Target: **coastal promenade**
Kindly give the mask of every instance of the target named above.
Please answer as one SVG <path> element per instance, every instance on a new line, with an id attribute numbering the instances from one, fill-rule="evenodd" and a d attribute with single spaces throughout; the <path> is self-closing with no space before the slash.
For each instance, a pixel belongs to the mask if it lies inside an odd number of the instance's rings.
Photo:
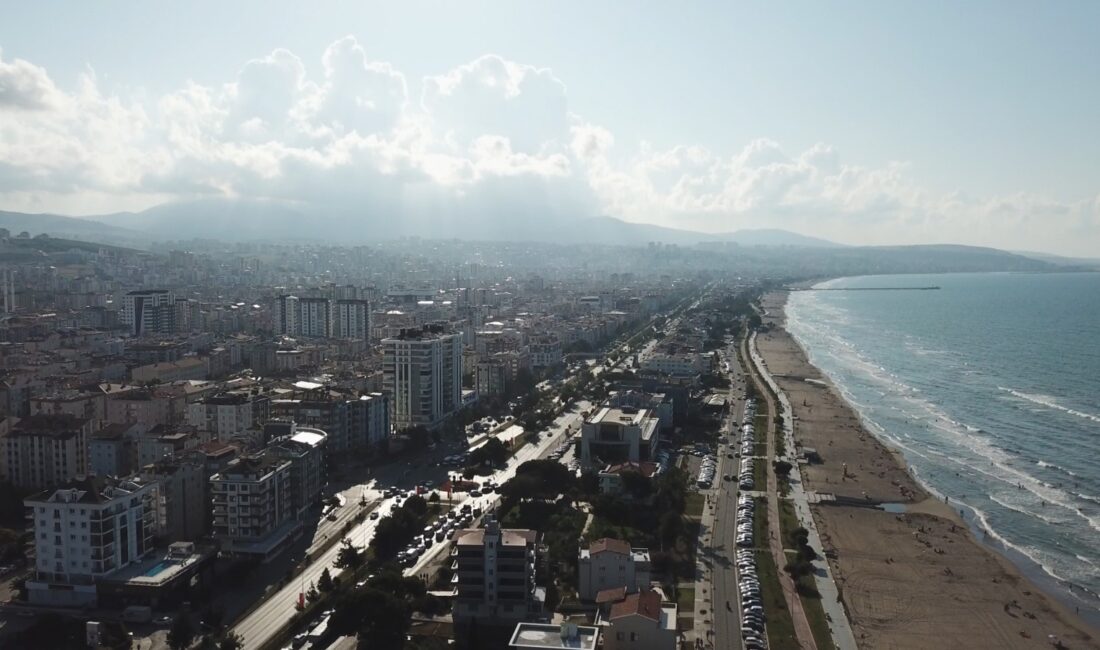
<path id="1" fill-rule="evenodd" d="M 809 546 L 816 549 L 824 548 L 809 506 L 809 497 L 805 490 L 797 457 L 789 455 L 795 451 L 793 411 L 786 393 L 782 391 L 771 374 L 756 345 L 756 332 L 751 335 L 748 345 L 753 368 L 779 399 L 778 413 L 783 424 L 775 434 L 783 436 L 787 455 L 783 459 L 792 464 L 789 497 L 793 503 L 799 522 L 807 529 Z M 830 568 L 825 558 L 819 555 L 812 562 L 822 606 L 825 611 L 834 645 L 840 650 L 856 650 L 857 644 Z M 769 472 L 769 493 L 774 480 L 774 472 Z M 774 429 L 774 418 L 768 424 Z M 768 394 L 769 404 L 772 397 Z"/>
<path id="2" fill-rule="evenodd" d="M 753 346 L 770 378 L 782 391 L 798 443 L 817 452 L 817 461 L 799 466 L 801 480 L 792 486 L 792 494 L 802 487 L 834 582 L 841 591 L 852 634 L 860 648 L 891 648 L 895 650 L 924 650 L 928 648 L 965 648 L 1009 650 L 1053 647 L 1052 639 L 1069 648 L 1100 648 L 1100 633 L 1039 588 L 1014 563 L 978 540 L 955 510 L 930 494 L 909 471 L 900 453 L 884 444 L 866 425 L 829 379 L 809 361 L 804 350 L 785 328 L 785 292 L 773 292 L 762 298 L 764 329 L 756 336 Z M 821 581 L 822 606 L 830 602 L 825 581 Z M 889 511 L 874 506 L 879 503 L 897 504 Z M 815 498 L 832 494 L 836 501 Z M 806 511 L 795 501 L 800 516 Z"/>

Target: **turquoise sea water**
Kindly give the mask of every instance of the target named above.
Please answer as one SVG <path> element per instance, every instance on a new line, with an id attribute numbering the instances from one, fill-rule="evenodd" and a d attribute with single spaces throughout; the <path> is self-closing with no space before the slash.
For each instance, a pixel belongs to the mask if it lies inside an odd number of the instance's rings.
<path id="1" fill-rule="evenodd" d="M 873 276 L 832 280 L 817 287 L 941 286 L 938 291 L 792 291 L 787 310 L 788 327 L 815 365 L 825 372 L 876 434 L 903 451 L 916 476 L 936 493 L 962 505 L 989 541 L 1044 581 L 1062 588 L 1061 596 L 1086 614 L 1094 614 L 1100 589 L 1100 274 L 960 274 L 920 276 Z"/>

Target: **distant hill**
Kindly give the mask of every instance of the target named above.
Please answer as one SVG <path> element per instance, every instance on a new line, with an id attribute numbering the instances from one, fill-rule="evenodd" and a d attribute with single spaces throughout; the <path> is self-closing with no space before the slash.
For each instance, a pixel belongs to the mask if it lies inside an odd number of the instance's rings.
<path id="1" fill-rule="evenodd" d="M 83 240 L 122 242 L 141 240 L 147 238 L 142 233 L 108 224 L 95 219 L 78 218 L 44 213 L 38 214 L 0 211 L 0 228 L 7 228 L 13 236 L 26 231 L 32 236 L 44 233 L 56 238 L 67 238 Z"/>
<path id="2" fill-rule="evenodd" d="M 397 219 L 354 212 L 319 209 L 312 206 L 269 201 L 222 199 L 168 202 L 139 212 L 124 212 L 79 218 L 56 215 L 0 212 L 0 227 L 9 228 L 14 234 L 24 230 L 34 234 L 45 232 L 53 236 L 88 238 L 131 244 L 150 241 L 205 239 L 228 241 L 315 241 L 366 242 L 406 236 L 495 241 L 542 241 L 556 243 L 585 243 L 639 245 L 651 242 L 684 245 L 712 242 L 726 242 L 746 246 L 839 247 L 839 244 L 782 230 L 750 230 L 713 234 L 624 221 L 613 217 L 559 217 L 547 219 L 527 219 L 509 215 L 484 214 L 460 218 L 447 215 L 434 215 Z"/>
<path id="3" fill-rule="evenodd" d="M 1044 253 L 1024 251 L 1013 251 L 1015 254 L 1063 267 L 1076 267 L 1094 270 L 1100 270 L 1100 258 L 1079 258 L 1067 257 Z"/>
<path id="4" fill-rule="evenodd" d="M 734 242 L 742 246 L 776 246 L 826 248 L 837 248 L 845 246 L 838 243 L 793 232 L 779 229 L 744 229 L 730 233 L 716 236 L 717 240 Z"/>
<path id="5" fill-rule="evenodd" d="M 297 204 L 247 200 L 213 199 L 163 204 L 137 213 L 114 213 L 85 219 L 45 214 L 0 213 L 0 225 L 16 234 L 24 230 L 34 235 L 46 232 L 53 238 L 68 238 L 140 247 L 156 242 L 200 239 L 233 242 L 249 241 L 338 243 L 347 244 L 379 242 L 410 236 L 436 240 L 453 239 L 472 241 L 536 241 L 554 244 L 567 244 L 644 246 L 651 243 L 676 244 L 681 252 L 660 251 L 662 257 L 713 255 L 717 265 L 750 273 L 817 276 L 866 274 L 1007 271 L 1053 271 L 1085 267 L 1072 260 L 1049 261 L 990 248 L 946 245 L 910 246 L 847 246 L 782 230 L 748 230 L 713 234 L 628 222 L 608 216 L 592 217 L 553 216 L 533 218 L 494 212 L 463 216 L 433 213 L 395 219 L 385 214 L 366 214 L 351 210 L 338 211 Z M 34 250 L 9 250 L 10 255 L 40 254 L 65 243 L 38 244 Z"/>

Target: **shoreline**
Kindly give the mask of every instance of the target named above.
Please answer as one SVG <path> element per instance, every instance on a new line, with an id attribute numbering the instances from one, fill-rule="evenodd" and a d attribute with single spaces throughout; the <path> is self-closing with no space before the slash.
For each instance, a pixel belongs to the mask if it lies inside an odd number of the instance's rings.
<path id="1" fill-rule="evenodd" d="M 899 450 L 876 436 L 834 385 L 831 378 L 810 362 L 808 354 L 786 329 L 786 290 L 765 295 L 766 320 L 776 327 L 762 339 L 760 351 L 799 417 L 795 435 L 799 445 L 815 448 L 824 462 L 802 466 L 806 489 L 856 500 L 904 504 L 903 512 L 891 512 L 859 505 L 816 505 L 812 509 L 850 616 L 860 647 L 922 648 L 927 647 L 1051 647 L 1047 636 L 1053 634 L 1069 647 L 1099 647 L 1100 632 L 1095 624 L 1077 615 L 1056 587 L 1063 586 L 1038 566 L 1030 567 L 980 527 L 975 516 L 939 500 L 937 489 L 922 482 Z M 974 644 L 979 638 L 989 645 Z"/>

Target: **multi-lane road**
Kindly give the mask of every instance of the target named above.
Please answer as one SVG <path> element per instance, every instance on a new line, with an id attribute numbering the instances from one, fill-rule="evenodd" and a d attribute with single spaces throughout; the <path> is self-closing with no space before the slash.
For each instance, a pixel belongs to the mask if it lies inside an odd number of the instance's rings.
<path id="1" fill-rule="evenodd" d="M 295 613 L 299 595 L 303 587 L 316 582 L 326 567 L 334 577 L 343 572 L 333 566 L 340 549 L 340 544 L 333 544 L 296 578 L 269 597 L 234 626 L 233 631 L 241 636 L 244 648 L 260 648 L 274 638 Z M 567 430 L 578 426 L 581 412 L 589 408 L 589 403 L 580 401 L 556 419 L 553 425 L 537 442 L 525 445 L 509 461 L 505 467 L 483 480 L 493 480 L 499 485 L 513 477 L 518 466 L 529 460 L 540 458 L 561 442 Z M 344 536 L 360 547 L 369 543 L 380 520 L 391 512 L 395 505 L 395 498 L 384 498 L 379 488 L 394 484 L 411 486 L 423 480 L 424 472 L 406 469 L 390 483 L 384 476 L 349 491 L 365 490 L 368 501 L 377 502 L 378 518 L 369 518 L 357 525 Z M 499 495 L 493 494 L 476 497 L 456 493 L 451 503 L 459 508 L 468 501 L 488 511 L 498 503 Z M 449 549 L 449 544 L 445 541 L 435 545 L 412 566 L 406 570 L 406 575 L 416 575 L 441 554 Z M 387 473 L 394 474 L 402 467 L 398 465 Z"/>

